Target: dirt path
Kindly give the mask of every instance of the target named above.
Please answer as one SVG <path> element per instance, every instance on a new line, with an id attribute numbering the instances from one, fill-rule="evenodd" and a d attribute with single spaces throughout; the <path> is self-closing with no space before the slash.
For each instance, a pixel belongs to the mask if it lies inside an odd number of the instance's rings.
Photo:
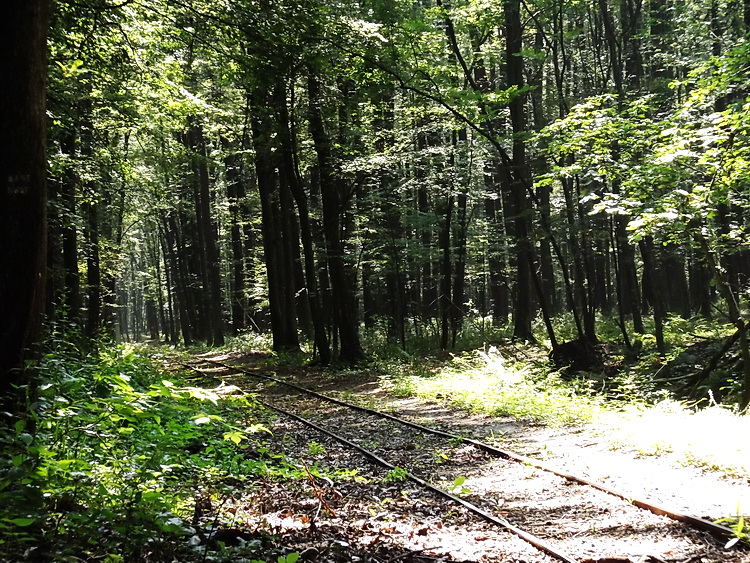
<path id="1" fill-rule="evenodd" d="M 434 403 L 425 403 L 416 399 L 404 399 L 391 397 L 384 393 L 378 393 L 378 404 L 402 416 L 418 421 L 427 422 L 490 442 L 495 442 L 520 453 L 542 460 L 566 472 L 601 482 L 638 498 L 647 498 L 679 511 L 714 520 L 736 515 L 738 501 L 742 507 L 750 504 L 750 482 L 680 464 L 668 454 L 662 456 L 644 455 L 637 452 L 613 449 L 605 436 L 598 435 L 594 429 L 551 428 L 505 419 L 461 413 Z"/>
<path id="2" fill-rule="evenodd" d="M 403 466 L 444 488 L 451 488 L 456 478 L 466 478 L 461 487 L 463 497 L 539 536 L 581 561 L 678 561 L 683 562 L 750 561 L 748 553 L 742 549 L 723 550 L 723 542 L 675 522 L 638 509 L 621 500 L 530 467 L 490 457 L 466 445 L 446 445 L 426 435 L 416 436 L 376 421 L 367 421 L 359 414 L 291 394 L 288 389 L 260 384 L 252 378 L 232 376 L 231 382 L 338 431 L 387 455 L 395 465 Z M 350 559 L 335 559 L 324 544 L 316 544 L 299 531 L 296 541 L 309 546 L 317 561 L 355 560 L 370 557 L 372 561 L 551 561 L 517 538 L 492 528 L 446 502 L 405 483 L 388 481 L 388 475 L 356 459 L 356 455 L 298 423 L 277 419 L 275 434 L 283 433 L 281 449 L 288 454 L 337 467 L 356 467 L 369 483 L 359 488 L 337 482 L 329 488 L 336 517 L 323 518 L 317 526 L 329 527 L 328 543 L 345 536 Z M 389 396 L 372 376 L 333 378 L 312 371 L 292 370 L 278 375 L 320 392 L 362 400 L 374 408 L 485 441 L 494 441 L 501 447 L 538 458 L 565 471 L 602 482 L 637 497 L 652 500 L 676 510 L 711 519 L 733 515 L 740 496 L 750 499 L 748 484 L 723 479 L 691 468 L 672 466 L 667 458 L 636 458 L 632 453 L 611 451 L 603 438 L 589 432 L 537 427 L 511 420 L 470 415 L 433 403 Z M 374 553 L 388 546 L 403 553 L 377 559 Z M 348 489 L 347 504 L 337 503 L 342 487 Z M 241 358 L 221 358 L 235 362 Z"/>

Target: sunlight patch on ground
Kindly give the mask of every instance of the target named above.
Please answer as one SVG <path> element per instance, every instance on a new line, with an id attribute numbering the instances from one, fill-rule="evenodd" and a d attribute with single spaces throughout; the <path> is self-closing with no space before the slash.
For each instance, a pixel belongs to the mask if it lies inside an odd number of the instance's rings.
<path id="1" fill-rule="evenodd" d="M 750 417 L 739 415 L 728 409 L 716 406 L 698 411 L 693 411 L 674 401 L 665 401 L 649 408 L 632 408 L 621 411 L 602 412 L 594 426 L 615 446 L 631 449 L 643 455 L 673 454 L 683 462 L 729 473 L 738 476 L 750 476 L 750 443 L 746 440 L 750 433 Z"/>
<path id="2" fill-rule="evenodd" d="M 196 357 L 199 358 L 204 359 L 208 361 L 223 362 L 229 360 L 232 356 L 228 353 L 218 353 L 215 351 L 211 351 L 201 354 L 196 354 Z"/>
<path id="3" fill-rule="evenodd" d="M 491 349 L 488 353 L 478 352 L 470 356 L 462 356 L 428 374 L 412 375 L 405 373 L 382 382 L 398 395 L 439 401 L 474 412 L 498 416 L 504 415 L 552 426 L 567 425 L 588 425 L 614 448 L 632 450 L 643 456 L 669 455 L 676 463 L 697 466 L 739 477 L 750 477 L 750 443 L 746 438 L 750 433 L 750 416 L 738 414 L 729 409 L 716 406 L 697 411 L 675 401 L 666 400 L 652 406 L 607 402 L 598 396 L 577 391 L 573 385 L 561 381 L 554 373 L 547 376 L 533 376 L 524 369 L 518 369 Z"/>

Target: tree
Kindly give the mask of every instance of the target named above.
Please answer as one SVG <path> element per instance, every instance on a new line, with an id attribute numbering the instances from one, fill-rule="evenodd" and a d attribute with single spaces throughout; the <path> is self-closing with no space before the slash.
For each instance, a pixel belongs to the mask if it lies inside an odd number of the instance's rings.
<path id="1" fill-rule="evenodd" d="M 324 363 L 336 356 L 354 361 L 364 356 L 359 331 L 387 327 L 387 339 L 408 349 L 411 337 L 429 336 L 437 347 L 459 346 L 470 315 L 492 316 L 495 326 L 521 340 L 537 338 L 536 320 L 540 313 L 552 348 L 557 348 L 554 316 L 571 315 L 575 340 L 596 344 L 599 317 L 615 311 L 625 345 L 649 327 L 647 315 L 653 314 L 657 346 L 664 351 L 670 314 L 725 312 L 739 327 L 750 277 L 750 253 L 740 241 L 746 229 L 746 124 L 741 116 L 748 92 L 741 79 L 748 2 L 601 0 L 586 3 L 540 0 L 377 1 L 351 4 L 308 0 L 237 2 L 228 7 L 216 1 L 119 3 L 61 0 L 52 38 L 51 154 L 53 187 L 53 304 L 64 303 L 85 334 L 95 336 L 106 323 L 106 300 L 116 293 L 125 334 L 177 337 L 220 343 L 224 316 L 231 311 L 234 329 L 272 330 L 276 350 L 298 350 L 309 337 Z M 684 225 L 661 219 L 690 214 Z"/>
<path id="2" fill-rule="evenodd" d="M 46 45 L 49 6 L 47 0 L 13 0 L 6 6 L 0 29 L 0 67 L 4 76 L 0 88 L 0 105 L 3 109 L 0 115 L 0 319 L 0 389 L 5 400 L 13 385 L 23 383 L 22 377 L 12 372 L 30 353 L 30 349 L 39 339 L 45 300 L 46 260 L 46 105 L 45 101 Z"/>
<path id="3" fill-rule="evenodd" d="M 324 105 L 319 78 L 313 69 L 308 76 L 309 116 L 310 135 L 313 139 L 317 158 L 323 214 L 323 227 L 325 235 L 327 264 L 331 283 L 333 302 L 333 317 L 339 338 L 339 359 L 345 362 L 356 363 L 364 358 L 364 352 L 360 343 L 356 304 L 356 298 L 353 272 L 345 257 L 342 222 L 347 203 L 351 198 L 352 188 L 345 183 L 344 179 L 336 176 L 331 136 L 326 127 L 323 111 Z"/>

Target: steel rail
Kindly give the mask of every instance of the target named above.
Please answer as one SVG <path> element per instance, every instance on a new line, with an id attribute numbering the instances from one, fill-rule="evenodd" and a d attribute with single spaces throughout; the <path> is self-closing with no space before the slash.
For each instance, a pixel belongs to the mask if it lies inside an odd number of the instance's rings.
<path id="1" fill-rule="evenodd" d="M 567 554 L 557 550 L 544 540 L 516 526 L 504 518 L 490 513 L 478 506 L 433 485 L 408 471 L 404 471 L 403 474 L 405 478 L 434 493 L 462 506 L 472 513 L 490 523 L 505 529 L 521 538 L 537 549 L 564 563 L 580 563 L 580 561 Z M 277 412 L 310 427 L 319 432 L 328 436 L 350 448 L 360 453 L 371 462 L 392 471 L 398 468 L 376 454 L 341 436 L 303 417 L 255 397 L 254 401 L 266 408 Z M 178 362 L 183 366 L 203 375 L 215 376 L 186 363 Z M 206 362 L 218 364 L 242 373 L 247 373 L 243 369 L 209 360 L 201 360 Z M 325 400 L 322 395 L 321 399 Z"/>
<path id="2" fill-rule="evenodd" d="M 501 527 L 516 535 L 539 550 L 565 563 L 580 563 L 578 560 L 554 548 L 542 539 L 514 525 L 504 518 L 491 514 L 480 507 L 433 485 L 408 471 L 404 471 L 405 478 L 445 498 L 462 506 L 472 513 L 490 523 Z M 357 451 L 372 462 L 390 470 L 395 470 L 396 466 L 372 452 L 345 438 L 316 424 L 309 420 L 276 406 L 255 398 L 258 403 L 283 415 L 306 425 Z"/>
<path id="3" fill-rule="evenodd" d="M 573 482 L 591 487 L 621 499 L 637 507 L 657 515 L 667 517 L 713 534 L 725 539 L 735 537 L 734 531 L 728 527 L 718 524 L 706 519 L 679 512 L 647 500 L 636 498 L 601 483 L 559 470 L 538 460 L 476 440 L 429 427 L 403 419 L 393 415 L 337 399 L 272 376 L 255 373 L 238 366 L 212 360 L 202 360 L 260 379 L 272 381 L 325 401 L 396 422 L 421 431 L 453 440 L 460 440 L 492 455 L 534 467 Z M 193 366 L 188 366 L 197 371 Z"/>

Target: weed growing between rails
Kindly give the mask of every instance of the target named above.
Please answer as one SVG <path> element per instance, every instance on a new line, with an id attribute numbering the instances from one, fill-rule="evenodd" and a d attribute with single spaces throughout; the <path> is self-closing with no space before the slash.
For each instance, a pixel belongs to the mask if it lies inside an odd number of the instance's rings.
<path id="1" fill-rule="evenodd" d="M 189 385 L 176 373 L 165 374 L 144 347 L 101 345 L 95 353 L 83 354 L 62 340 L 36 366 L 40 379 L 38 402 L 29 406 L 28 418 L 12 420 L 5 414 L 0 432 L 0 560 L 101 560 L 113 562 L 127 560 L 205 560 L 210 535 L 220 527 L 241 525 L 219 509 L 223 503 L 250 488 L 261 479 L 305 479 L 305 473 L 296 463 L 280 455 L 260 454 L 268 413 L 233 387 L 223 386 L 211 390 Z"/>

